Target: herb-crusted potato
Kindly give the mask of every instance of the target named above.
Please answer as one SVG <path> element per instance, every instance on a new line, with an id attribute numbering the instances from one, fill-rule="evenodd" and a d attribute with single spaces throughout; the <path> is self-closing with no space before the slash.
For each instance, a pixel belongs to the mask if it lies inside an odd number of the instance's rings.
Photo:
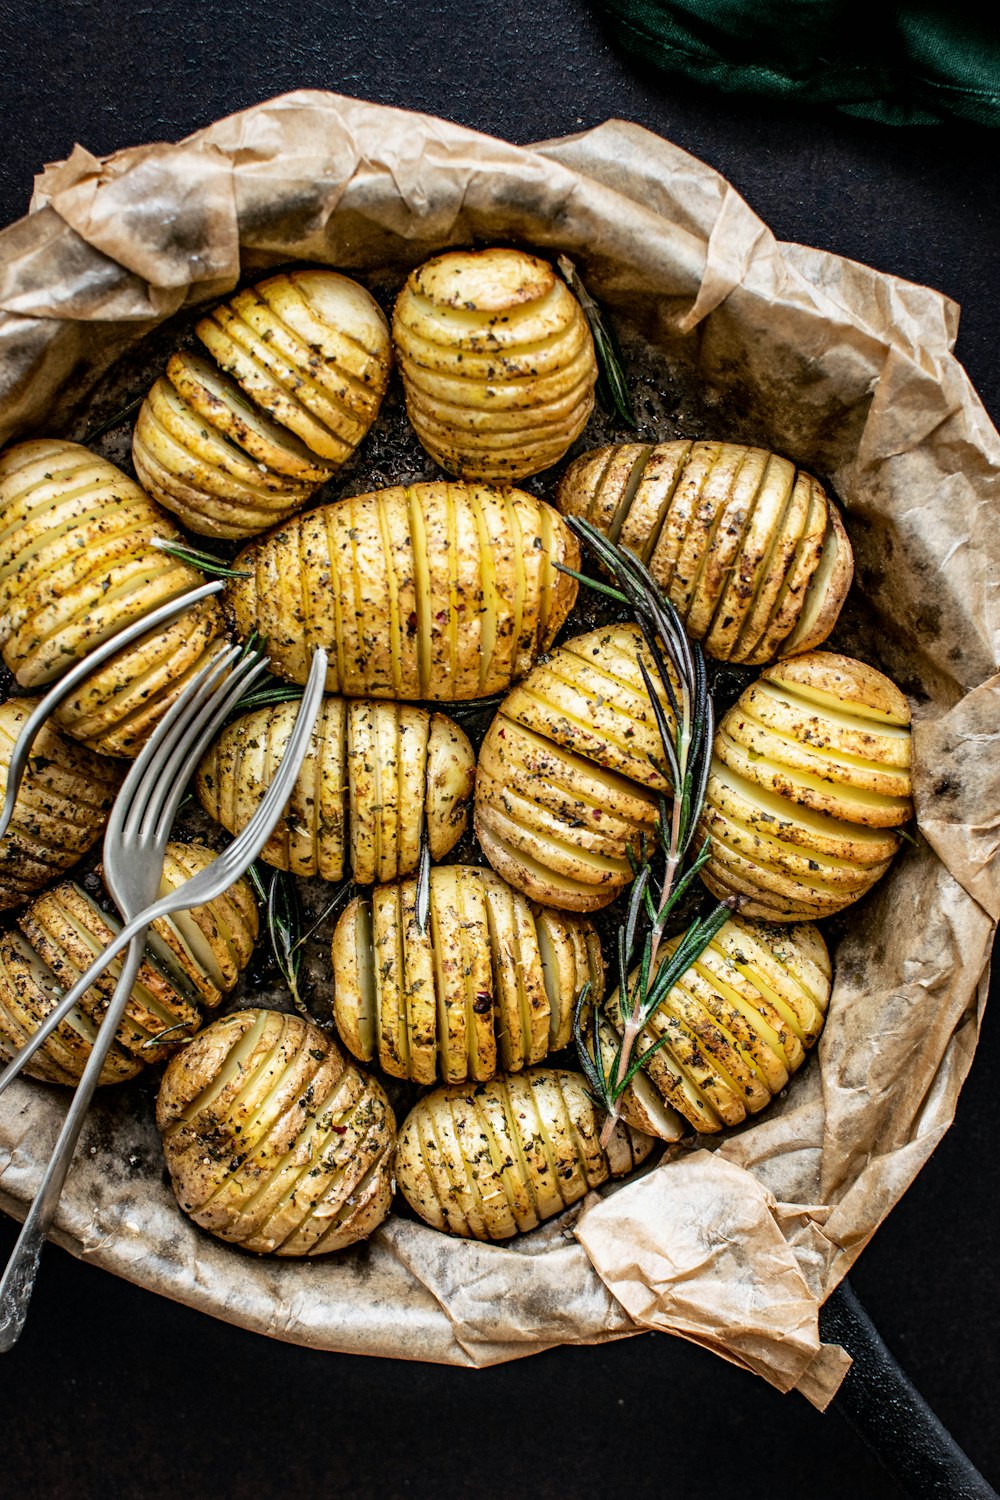
<path id="1" fill-rule="evenodd" d="M 831 989 L 831 964 L 819 928 L 807 923 L 780 925 L 736 917 L 729 919 L 669 993 L 637 1040 L 634 1058 L 640 1058 L 660 1043 L 623 1097 L 622 1116 L 634 1127 L 659 1135 L 654 1113 L 634 1085 L 655 1089 L 666 1104 L 702 1133 L 714 1133 L 762 1110 L 785 1085 L 821 1032 Z M 613 1027 L 623 1028 L 619 990 L 614 990 L 606 1009 Z M 678 936 L 664 943 L 659 962 L 667 960 L 680 940 Z"/>
<path id="2" fill-rule="evenodd" d="M 625 1175 L 648 1156 L 654 1141 L 619 1122 L 605 1152 L 599 1144 L 601 1122 L 582 1075 L 558 1069 L 535 1068 L 472 1087 L 441 1087 L 419 1101 L 401 1126 L 396 1165 L 397 1184 L 412 1208 L 430 1225 L 455 1235 L 482 1240 L 502 1240 L 528 1230 L 579 1201 L 591 1189 L 614 1177 Z"/>
<path id="3" fill-rule="evenodd" d="M 767 450 L 729 443 L 676 441 L 657 445 L 625 444 L 594 450 L 574 462 L 560 480 L 557 503 L 563 514 L 581 516 L 641 558 L 678 610 L 689 634 L 714 658 L 756 665 L 814 648 L 830 634 L 852 580 L 854 555 L 838 511 L 817 480 Z"/>
<path id="4" fill-rule="evenodd" d="M 886 870 L 900 840 L 893 830 L 912 816 L 910 761 L 910 712 L 905 697 L 887 677 L 864 663 L 834 653 L 816 652 L 789 658 L 770 667 L 740 697 L 719 724 L 699 838 L 711 834 L 711 856 L 700 874 L 711 891 L 721 897 L 738 894 L 745 914 L 784 922 L 825 917 L 860 898 Z"/>
<path id="5" fill-rule="evenodd" d="M 123 776 L 124 767 L 71 741 L 47 721 L 35 739 L 19 791 L 11 824 L 0 842 L 0 910 L 15 906 L 74 864 L 98 839 Z M 2 806 L 11 756 L 19 733 L 39 700 L 14 698 L 0 705 L 0 802 Z"/>
<path id="6" fill-rule="evenodd" d="M 533 899 L 566 910 L 591 911 L 608 904 L 633 877 L 628 848 L 638 853 L 643 836 L 652 833 L 667 784 L 656 764 L 662 761 L 662 746 L 653 710 L 639 667 L 640 650 L 655 682 L 655 668 L 636 625 L 605 626 L 569 641 L 537 667 L 503 701 L 481 747 L 476 781 L 475 828 L 485 854 L 503 879 Z M 669 720 L 672 713 L 664 695 L 660 699 Z"/>
<path id="7" fill-rule="evenodd" d="M 200 907 L 157 920 L 147 938 L 146 955 L 109 1054 L 102 1083 L 130 1076 L 145 1063 L 157 1062 L 187 1040 L 200 1025 L 202 1007 L 213 1008 L 234 985 L 251 956 L 258 929 L 257 908 L 249 883 L 242 878 L 221 896 Z M 6 1054 L 23 1044 L 121 927 L 118 918 L 107 914 L 94 896 L 72 882 L 66 882 L 36 898 L 0 940 L 0 1049 Z M 85 1065 L 97 1026 L 112 996 L 123 960 L 115 958 L 29 1063 L 25 1072 L 51 1081 L 76 1082 Z M 169 843 L 159 892 L 165 895 L 212 861 L 212 851 L 197 844 Z"/>
<path id="8" fill-rule="evenodd" d="M 377 415 L 387 384 L 392 357 L 388 329 L 378 305 L 360 285 L 329 269 L 282 273 L 236 295 L 197 324 L 196 333 L 218 362 L 218 369 L 197 355 L 174 354 L 140 410 L 133 441 L 133 458 L 138 476 L 148 492 L 192 529 L 204 535 L 243 539 L 279 523 L 294 511 L 351 456 Z"/>
<path id="9" fill-rule="evenodd" d="M 288 1256 L 327 1254 L 367 1237 L 385 1217 L 391 1201 L 396 1122 L 383 1089 L 348 1062 L 325 1033 L 298 1017 L 264 1010 L 240 1010 L 211 1024 L 172 1060 L 165 1072 L 157 1103 L 157 1120 L 173 1185 L 180 1206 L 202 1229 L 251 1251 Z"/>
<path id="10" fill-rule="evenodd" d="M 424 1084 L 488 1080 L 499 1070 L 516 1072 L 570 1043 L 574 1004 L 582 985 L 589 982 L 595 1002 L 603 993 L 603 968 L 599 940 L 589 922 L 531 906 L 490 870 L 456 865 L 431 869 L 428 920 L 422 929 L 417 914 L 417 881 L 375 887 L 370 896 L 358 897 L 342 912 L 333 938 L 334 1018 L 347 1050 L 364 1062 L 376 1057 L 384 1072 Z"/>
<path id="11" fill-rule="evenodd" d="M 136 484 L 111 464 L 78 445 L 53 438 L 23 442 L 0 453 L 0 643 L 5 661 L 21 686 L 30 688 L 47 683 L 115 632 L 204 580 L 196 570 L 153 545 L 154 539 L 180 542 L 179 534 Z M 201 601 L 172 623 L 143 637 L 96 670 L 58 709 L 55 717 L 66 731 L 92 748 L 113 755 L 134 756 L 171 703 L 207 659 L 223 630 L 218 604 L 211 598 Z"/>
<path id="12" fill-rule="evenodd" d="M 500 692 L 525 673 L 552 642 L 576 598 L 577 583 L 555 565 L 579 566 L 579 547 L 565 522 L 553 509 L 523 491 L 430 482 L 346 498 L 297 518 L 240 552 L 236 566 L 251 576 L 232 580 L 225 595 L 238 632 L 247 637 L 256 629 L 266 640 L 274 671 L 295 682 L 305 683 L 315 647 L 324 646 L 331 656 L 326 689 L 355 697 L 467 700 Z"/>
<path id="13" fill-rule="evenodd" d="M 359 884 L 394 880 L 418 869 L 421 835 L 425 828 L 432 858 L 439 859 L 450 851 L 466 826 L 475 770 L 475 755 L 463 730 L 444 715 L 396 703 L 326 698 L 291 797 L 261 856 L 266 862 L 298 875 L 340 880 L 348 867 Z M 238 833 L 252 817 L 284 756 L 299 705 L 287 702 L 251 712 L 228 726 L 205 755 L 196 775 L 195 788 L 203 807 L 231 833 Z"/>
<path id="14" fill-rule="evenodd" d="M 443 468 L 463 478 L 511 482 L 539 472 L 558 461 L 581 432 L 593 408 L 597 367 L 591 334 L 580 304 L 547 262 L 516 249 L 492 248 L 476 252 L 454 251 L 436 257 L 412 271 L 394 309 L 393 336 L 403 380 L 408 416 L 422 444 Z"/>

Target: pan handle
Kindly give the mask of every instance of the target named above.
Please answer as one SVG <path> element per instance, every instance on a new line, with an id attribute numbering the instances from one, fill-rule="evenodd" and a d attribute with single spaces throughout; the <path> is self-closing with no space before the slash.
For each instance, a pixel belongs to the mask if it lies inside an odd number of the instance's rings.
<path id="1" fill-rule="evenodd" d="M 854 1429 L 911 1500 L 998 1500 L 997 1493 L 978 1471 L 910 1381 L 885 1344 L 846 1278 L 829 1297 L 821 1314 L 823 1341 L 839 1343 L 852 1356 L 854 1363 L 831 1405 Z"/>

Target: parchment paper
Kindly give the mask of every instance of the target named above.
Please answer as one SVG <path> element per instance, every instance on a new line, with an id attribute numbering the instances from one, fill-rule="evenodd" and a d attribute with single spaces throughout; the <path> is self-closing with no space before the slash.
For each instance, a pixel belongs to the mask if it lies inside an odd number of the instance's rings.
<path id="1" fill-rule="evenodd" d="M 72 1250 L 136 1282 L 250 1328 L 311 1346 L 483 1366 L 565 1342 L 591 1342 L 653 1328 L 680 1334 L 824 1406 L 847 1369 L 847 1355 L 819 1344 L 817 1310 L 947 1130 L 977 1041 L 1000 886 L 995 850 L 1000 839 L 998 438 L 951 350 L 958 310 L 937 294 L 815 250 L 779 243 L 717 173 L 650 133 L 622 122 L 524 150 L 437 120 L 317 92 L 298 92 L 224 120 L 178 145 L 143 146 L 100 161 L 81 148 L 39 177 L 31 215 L 0 235 L 0 439 L 63 430 L 109 364 L 166 316 L 229 291 L 241 273 L 298 258 L 392 276 L 447 244 L 511 240 L 568 251 L 594 294 L 699 369 L 726 438 L 726 412 L 750 416 L 778 450 L 829 477 L 844 505 L 859 568 L 851 609 L 871 657 L 905 687 L 914 705 L 920 845 L 906 850 L 873 894 L 834 925 L 836 985 L 818 1055 L 769 1111 L 738 1133 L 678 1150 L 650 1172 L 507 1247 L 460 1243 L 394 1217 L 363 1247 L 315 1264 L 253 1259 L 208 1239 L 183 1219 L 163 1181 L 148 1085 L 107 1095 L 95 1111 L 62 1204 L 57 1237 Z M 0 1103 L 0 1202 L 17 1214 L 33 1191 L 64 1106 L 54 1091 L 23 1083 Z"/>

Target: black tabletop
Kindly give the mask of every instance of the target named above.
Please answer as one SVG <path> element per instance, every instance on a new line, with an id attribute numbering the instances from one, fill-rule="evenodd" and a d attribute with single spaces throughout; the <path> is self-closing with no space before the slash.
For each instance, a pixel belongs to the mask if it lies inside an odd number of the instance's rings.
<path id="1" fill-rule="evenodd" d="M 461 1497 L 739 1494 L 744 1497 L 872 1497 L 899 1493 L 833 1406 L 825 1417 L 689 1344 L 653 1334 L 596 1349 L 562 1349 L 482 1373 L 325 1354 L 267 1341 L 156 1298 L 49 1247 L 25 1335 L 0 1366 L 0 1494 L 29 1497 L 188 1496 Z M 1000 413 L 1000 373 L 994 307 L 1000 276 L 1000 141 L 974 126 L 891 130 L 832 113 L 727 98 L 638 71 L 617 54 L 584 0 L 507 0 L 499 6 L 444 0 L 417 8 L 401 0 L 296 0 L 124 6 L 104 0 L 0 0 L 0 224 L 26 211 L 33 172 L 80 142 L 97 154 L 144 141 L 176 139 L 218 117 L 294 87 L 319 87 L 432 112 L 521 143 L 572 132 L 615 116 L 639 122 L 712 164 L 730 180 L 779 237 L 821 247 L 943 290 L 964 308 L 957 349 L 994 420 Z M 851 1280 L 897 1357 L 975 1462 L 996 1483 L 1000 1474 L 997 1348 L 1000 1313 L 991 1210 L 1000 1097 L 990 1074 L 1000 1054 L 995 1017 L 990 1015 L 952 1131 L 857 1264 Z M 0 1223 L 0 1253 L 13 1245 L 14 1225 Z"/>

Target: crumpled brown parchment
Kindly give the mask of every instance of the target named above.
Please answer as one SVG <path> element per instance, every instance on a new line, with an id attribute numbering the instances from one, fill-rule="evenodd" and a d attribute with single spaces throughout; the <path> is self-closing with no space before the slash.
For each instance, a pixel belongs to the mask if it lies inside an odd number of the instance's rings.
<path id="1" fill-rule="evenodd" d="M 857 560 L 856 600 L 880 661 L 914 700 L 920 846 L 909 848 L 845 927 L 836 947 L 836 987 L 817 1058 L 760 1120 L 720 1141 L 702 1141 L 511 1246 L 469 1245 L 394 1217 L 363 1247 L 317 1263 L 253 1259 L 202 1236 L 177 1210 L 162 1178 L 156 1130 L 126 1089 L 95 1108 L 60 1210 L 56 1237 L 73 1251 L 150 1288 L 260 1332 L 319 1347 L 481 1366 L 567 1342 L 593 1342 L 653 1327 L 693 1340 L 824 1406 L 850 1363 L 842 1350 L 820 1345 L 817 1311 L 947 1130 L 976 1044 L 1000 893 L 1000 776 L 999 439 L 951 351 L 958 310 L 940 295 L 818 251 L 779 242 L 716 172 L 642 129 L 621 122 L 524 150 L 436 119 L 305 90 L 223 120 L 178 145 L 147 145 L 100 161 L 81 148 L 39 176 L 30 216 L 0 234 L 0 440 L 65 425 L 102 372 L 141 335 L 182 307 L 220 296 L 247 270 L 303 259 L 394 275 L 447 244 L 513 239 L 570 253 L 596 296 L 641 324 L 651 341 L 684 346 L 719 405 L 753 413 L 778 450 L 830 476 L 845 508 Z M 32 1194 L 63 1108 L 54 1092 L 24 1082 L 0 1102 L 0 1202 L 17 1214 Z"/>

